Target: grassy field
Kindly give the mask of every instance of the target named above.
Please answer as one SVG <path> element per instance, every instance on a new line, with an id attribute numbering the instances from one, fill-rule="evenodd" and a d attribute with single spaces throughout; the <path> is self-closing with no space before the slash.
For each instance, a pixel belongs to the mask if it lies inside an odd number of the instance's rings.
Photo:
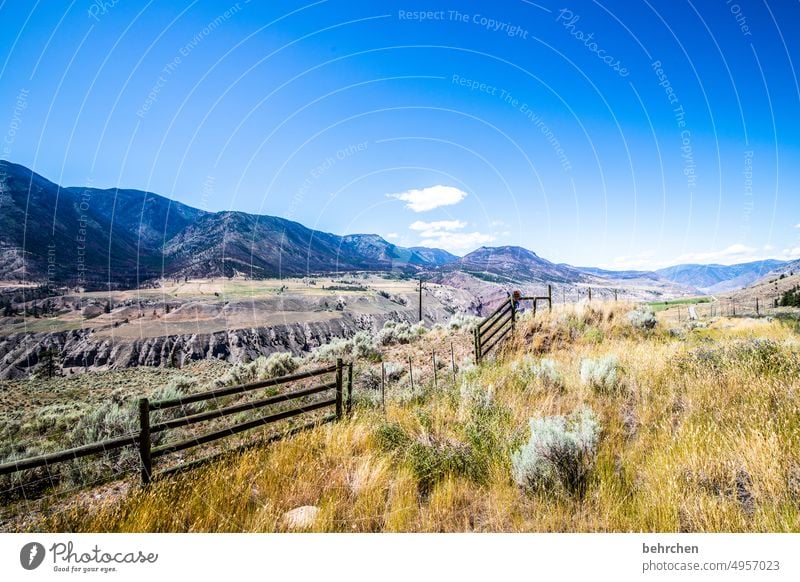
<path id="1" fill-rule="evenodd" d="M 649 305 L 655 312 L 663 311 L 675 306 L 708 303 L 712 302 L 712 298 L 708 297 L 696 297 L 694 298 L 687 298 L 655 302 L 650 302 Z"/>
<path id="2" fill-rule="evenodd" d="M 356 406 L 351 418 L 153 485 L 50 509 L 23 529 L 55 531 L 283 531 L 301 528 L 316 531 L 587 531 L 800 532 L 800 339 L 794 329 L 777 321 L 720 318 L 702 329 L 633 325 L 627 315 L 633 306 L 570 307 L 521 321 L 516 337 L 499 357 L 474 368 L 466 364 L 470 342 L 468 333 L 439 331 L 384 353 L 384 359 L 402 362 L 409 354 L 415 363 L 415 388 L 412 392 L 406 375 L 390 384 L 385 411 L 376 392 L 357 381 Z M 434 389 L 429 356 L 431 348 L 441 349 L 454 336 L 461 369 L 455 382 L 444 367 Z M 287 511 L 306 506 L 313 518 L 301 524 L 287 517 Z M 368 375 L 367 364 L 358 364 L 358 377 Z"/>

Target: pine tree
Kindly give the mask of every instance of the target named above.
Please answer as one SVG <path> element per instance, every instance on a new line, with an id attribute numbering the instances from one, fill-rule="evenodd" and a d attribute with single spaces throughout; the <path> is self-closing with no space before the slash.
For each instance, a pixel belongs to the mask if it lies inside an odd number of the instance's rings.
<path id="1" fill-rule="evenodd" d="M 783 293 L 781 298 L 780 305 L 783 307 L 800 307 L 800 285 L 796 285 L 795 287 L 788 290 Z"/>
<path id="2" fill-rule="evenodd" d="M 57 348 L 51 346 L 44 349 L 39 353 L 39 370 L 44 377 L 52 378 L 58 374 L 61 364 L 60 359 L 60 355 Z"/>

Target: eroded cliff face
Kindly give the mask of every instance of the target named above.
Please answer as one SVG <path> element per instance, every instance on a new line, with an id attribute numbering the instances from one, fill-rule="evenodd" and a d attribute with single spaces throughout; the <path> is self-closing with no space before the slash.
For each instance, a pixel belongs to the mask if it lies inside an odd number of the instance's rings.
<path id="1" fill-rule="evenodd" d="M 214 358 L 232 362 L 249 361 L 259 356 L 286 350 L 298 356 L 334 339 L 351 337 L 360 330 L 377 332 L 388 320 L 415 322 L 417 313 L 412 308 L 379 314 L 344 313 L 339 317 L 323 321 L 285 324 L 218 331 L 210 333 L 199 333 L 136 338 L 119 337 L 86 329 L 51 333 L 21 333 L 0 337 L 0 380 L 26 377 L 40 365 L 40 353 L 47 348 L 54 348 L 59 355 L 61 367 L 66 374 L 90 370 L 117 369 L 138 366 L 154 366 L 179 367 L 188 361 Z M 426 310 L 426 319 L 430 321 L 446 321 L 450 313 Z"/>

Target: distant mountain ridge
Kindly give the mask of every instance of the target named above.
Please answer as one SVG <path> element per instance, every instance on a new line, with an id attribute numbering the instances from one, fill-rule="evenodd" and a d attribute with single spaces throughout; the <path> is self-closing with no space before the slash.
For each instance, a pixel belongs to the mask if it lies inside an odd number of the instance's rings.
<path id="1" fill-rule="evenodd" d="M 585 281 L 586 273 L 567 265 L 553 263 L 540 257 L 530 250 L 517 246 L 502 246 L 500 247 L 482 247 L 445 266 L 446 270 L 460 270 L 474 275 L 480 278 L 491 278 L 500 281 L 516 281 L 521 282 L 546 281 L 564 283 L 575 283 Z"/>
<path id="2" fill-rule="evenodd" d="M 460 271 L 487 281 L 502 283 L 551 283 L 614 286 L 614 282 L 649 285 L 653 282 L 676 284 L 676 293 L 698 292 L 715 293 L 743 287 L 790 263 L 770 260 L 731 265 L 679 265 L 656 271 L 615 271 L 553 263 L 520 246 L 482 247 L 461 257 L 438 248 L 396 246 L 376 234 L 337 235 L 314 230 L 285 218 L 231 211 L 209 212 L 187 206 L 154 193 L 127 189 L 101 189 L 59 186 L 23 166 L 0 159 L 0 279 L 84 286 L 92 288 L 130 288 L 160 277 L 209 277 L 242 275 L 253 278 L 314 275 L 361 270 L 425 275 Z"/>
<path id="3" fill-rule="evenodd" d="M 358 270 L 411 272 L 441 266 L 453 255 L 437 249 L 408 249 L 391 244 L 377 235 L 363 234 L 340 236 L 310 229 L 299 223 L 272 216 L 253 215 L 241 212 L 208 212 L 187 206 L 154 193 L 135 190 L 61 187 L 20 165 L 0 160 L 0 278 L 74 285 L 130 287 L 158 277 L 200 276 L 205 277 L 243 275 L 255 278 L 290 276 Z"/>
<path id="4" fill-rule="evenodd" d="M 658 275 L 667 280 L 684 285 L 690 285 L 705 293 L 720 293 L 745 287 L 787 264 L 783 261 L 769 259 L 731 265 L 707 264 L 689 264 L 677 265 L 655 271 Z"/>

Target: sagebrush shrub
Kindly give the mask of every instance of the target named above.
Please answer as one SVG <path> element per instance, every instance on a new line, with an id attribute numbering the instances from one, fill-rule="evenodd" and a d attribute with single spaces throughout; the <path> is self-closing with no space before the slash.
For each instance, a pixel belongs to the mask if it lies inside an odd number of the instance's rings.
<path id="1" fill-rule="evenodd" d="M 332 361 L 338 358 L 344 358 L 352 353 L 353 345 L 352 340 L 344 338 L 334 338 L 329 342 L 318 347 L 312 352 L 312 358 L 317 361 Z"/>
<path id="2" fill-rule="evenodd" d="M 491 384 L 485 388 L 480 384 L 468 378 L 463 378 L 460 390 L 460 401 L 463 408 L 486 408 L 492 406 L 494 402 L 494 386 Z"/>
<path id="3" fill-rule="evenodd" d="M 561 389 L 564 387 L 564 381 L 557 364 L 553 359 L 547 358 L 542 358 L 539 360 L 532 356 L 528 354 L 513 362 L 511 366 L 512 371 L 519 376 L 526 384 L 533 380 L 539 381 L 543 387 Z"/>
<path id="4" fill-rule="evenodd" d="M 477 454 L 474 448 L 466 443 L 434 436 L 426 432 L 415 437 L 409 434 L 403 427 L 396 423 L 384 423 L 379 425 L 374 434 L 378 447 L 383 451 L 393 453 L 397 459 L 408 464 L 416 478 L 420 494 L 425 495 L 429 494 L 435 485 L 448 475 L 456 475 L 465 477 L 477 482 L 483 482 L 488 475 L 488 462 L 484 457 Z"/>
<path id="5" fill-rule="evenodd" d="M 617 357 L 613 355 L 609 355 L 596 359 L 585 358 L 581 360 L 580 369 L 581 380 L 585 385 L 589 385 L 596 390 L 602 392 L 613 392 L 621 389 L 620 374 L 620 366 Z"/>
<path id="6" fill-rule="evenodd" d="M 353 348 L 351 354 L 352 358 L 357 359 L 367 359 L 373 361 L 378 361 L 382 358 L 380 352 L 375 345 L 373 337 L 369 332 L 361 331 L 356 334 L 352 339 Z"/>
<path id="7" fill-rule="evenodd" d="M 399 363 L 389 362 L 384 365 L 385 380 L 395 382 L 401 379 L 406 372 L 407 368 Z"/>
<path id="8" fill-rule="evenodd" d="M 556 388 L 562 388 L 564 384 L 563 379 L 555 361 L 549 358 L 543 358 L 537 363 L 533 363 L 530 369 L 532 375 L 546 386 Z"/>
<path id="9" fill-rule="evenodd" d="M 291 374 L 297 370 L 300 366 L 302 361 L 300 358 L 293 357 L 291 353 L 287 352 L 276 352 L 265 358 L 260 356 L 256 361 L 256 380 L 279 377 Z"/>
<path id="10" fill-rule="evenodd" d="M 530 437 L 527 443 L 512 454 L 512 475 L 518 485 L 529 491 L 541 490 L 566 493 L 582 496 L 585 491 L 589 475 L 593 469 L 600 432 L 600 425 L 596 415 L 590 408 L 583 406 L 567 417 L 561 415 L 530 419 Z"/>
<path id="11" fill-rule="evenodd" d="M 482 466 L 475 462 L 472 448 L 463 443 L 452 441 L 435 439 L 429 436 L 423 436 L 413 442 L 406 451 L 406 457 L 418 481 L 418 489 L 421 495 L 428 495 L 436 484 L 449 474 L 466 477 L 479 482 L 484 479 L 484 471 Z"/>
<path id="12" fill-rule="evenodd" d="M 375 368 L 372 366 L 366 366 L 366 367 L 355 370 L 355 387 L 361 390 L 374 392 L 380 390 L 382 381 L 380 368 Z"/>
<path id="13" fill-rule="evenodd" d="M 627 313 L 627 319 L 632 326 L 639 329 L 652 329 L 657 325 L 657 320 L 652 308 L 648 305 L 644 305 Z"/>

